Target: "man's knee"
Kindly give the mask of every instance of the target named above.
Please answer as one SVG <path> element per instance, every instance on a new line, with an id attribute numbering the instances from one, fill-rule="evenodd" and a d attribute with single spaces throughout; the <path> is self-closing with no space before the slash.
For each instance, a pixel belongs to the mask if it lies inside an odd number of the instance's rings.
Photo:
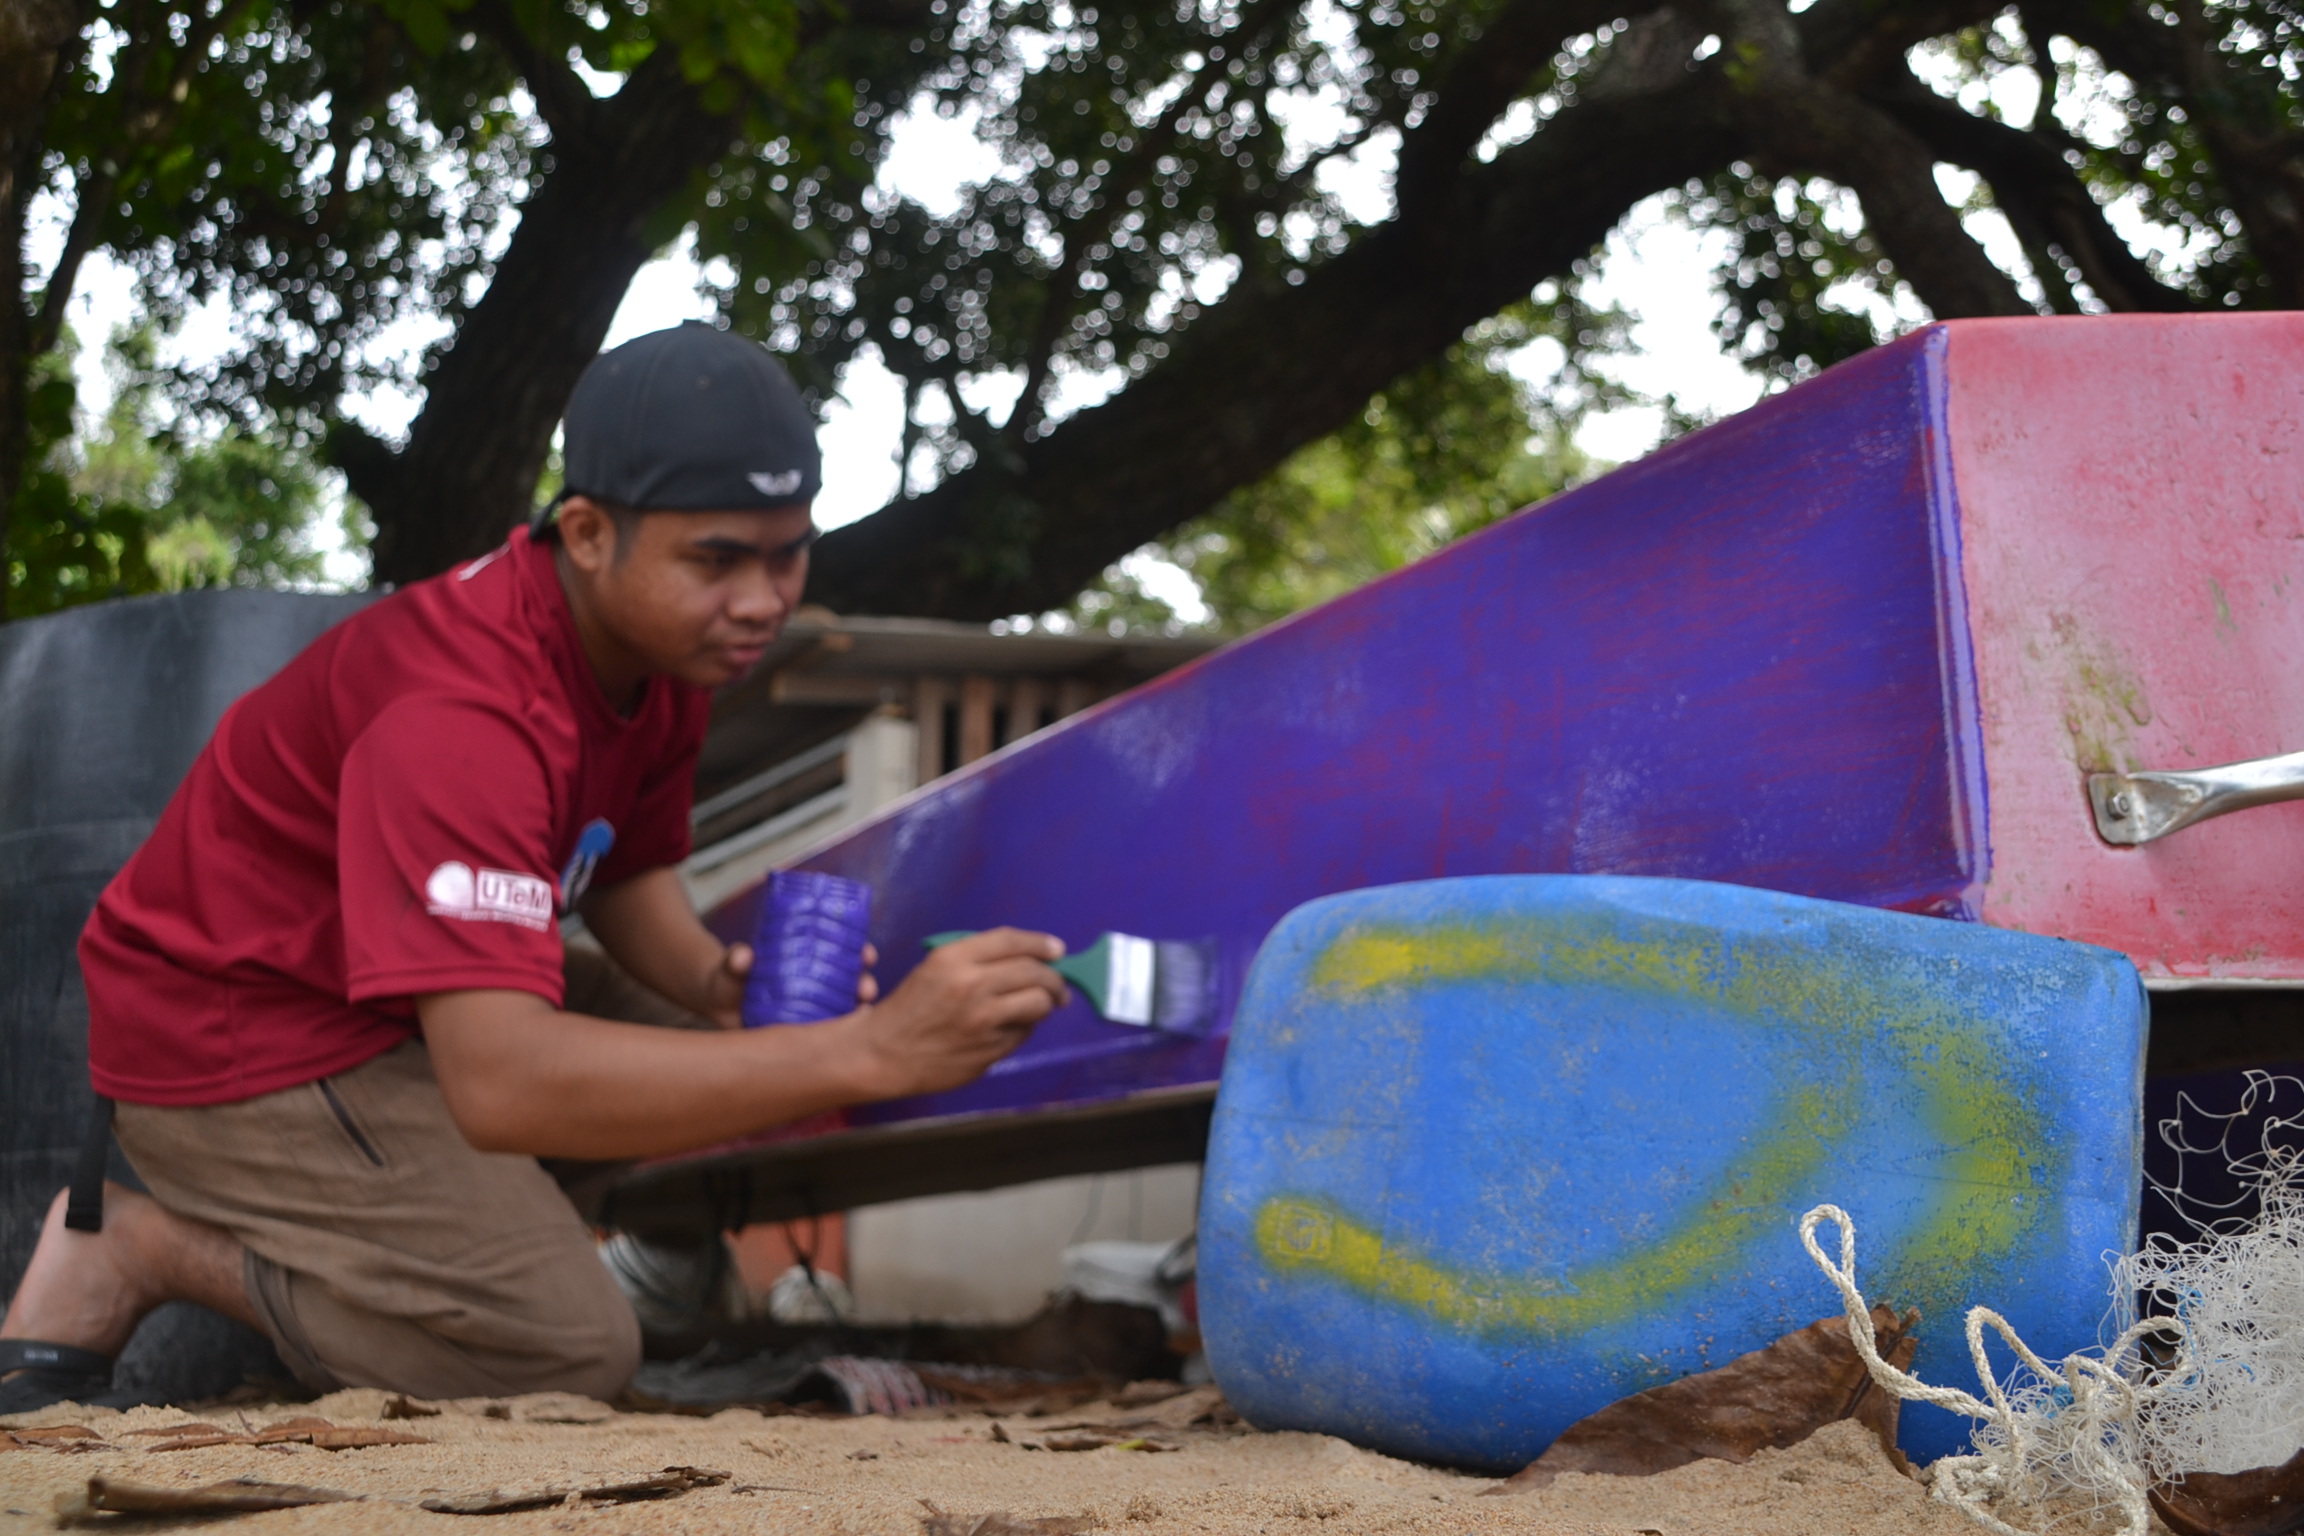
<path id="1" fill-rule="evenodd" d="M 578 1233 L 574 1241 L 554 1242 L 549 1259 L 541 1259 L 521 1277 L 517 1295 L 505 1295 L 498 1337 L 482 1342 L 475 1352 L 500 1381 L 496 1394 L 561 1390 L 608 1401 L 620 1395 L 639 1366 L 643 1347 L 638 1317 L 586 1236 Z"/>
<path id="2" fill-rule="evenodd" d="M 524 1294 L 432 1298 L 414 1314 L 363 1304 L 322 1282 L 262 1261 L 251 1264 L 252 1290 L 285 1363 L 316 1390 L 335 1385 L 376 1387 L 424 1398 L 499 1397 L 557 1390 L 609 1401 L 622 1393 L 641 1361 L 641 1332 L 633 1310 L 595 1255 L 573 1244 L 527 1273 Z"/>
<path id="3" fill-rule="evenodd" d="M 639 1367 L 642 1356 L 641 1326 L 633 1309 L 602 1265 L 592 1262 L 599 1281 L 586 1305 L 568 1322 L 564 1334 L 564 1380 L 525 1390 L 558 1390 L 610 1401 L 622 1393 Z"/>

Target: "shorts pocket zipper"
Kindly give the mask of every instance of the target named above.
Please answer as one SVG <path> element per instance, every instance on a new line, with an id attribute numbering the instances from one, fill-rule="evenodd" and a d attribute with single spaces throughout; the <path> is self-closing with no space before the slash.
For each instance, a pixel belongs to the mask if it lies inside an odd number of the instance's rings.
<path id="1" fill-rule="evenodd" d="M 374 1166 L 383 1168 L 385 1160 L 378 1149 L 353 1118 L 348 1108 L 327 1079 L 320 1079 L 317 1084 L 333 1115 L 364 1158 Z"/>

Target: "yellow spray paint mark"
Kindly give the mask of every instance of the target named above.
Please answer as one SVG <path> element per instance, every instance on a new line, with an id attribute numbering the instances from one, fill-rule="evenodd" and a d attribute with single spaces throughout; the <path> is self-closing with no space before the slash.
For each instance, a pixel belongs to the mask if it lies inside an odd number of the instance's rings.
<path id="1" fill-rule="evenodd" d="M 1946 1154 L 1933 1173 L 1936 1195 L 1877 1271 L 1884 1292 L 1938 1311 L 1955 1305 L 1957 1280 L 1980 1260 L 2012 1252 L 2043 1215 L 2061 1156 L 2023 1092 L 1970 1023 L 1930 994 L 1881 980 L 1857 953 L 1769 953 L 1765 945 L 1744 947 L 1732 958 L 1711 932 L 1662 921 L 1651 939 L 1629 939 L 1603 922 L 1471 921 L 1438 925 L 1361 924 L 1346 929 L 1310 962 L 1307 980 L 1333 1003 L 1378 1002 L 1385 994 L 1470 980 L 1606 984 L 1632 993 L 1693 1001 L 1780 1034 L 1793 1084 L 1772 1104 L 1732 1167 L 1655 1239 L 1556 1278 L 1477 1274 L 1394 1244 L 1327 1201 L 1294 1193 L 1271 1197 L 1257 1210 L 1257 1248 L 1276 1271 L 1316 1274 L 1458 1330 L 1556 1337 L 1623 1322 L 1728 1276 L 1757 1241 L 1789 1240 L 1784 1206 L 1858 1126 L 1862 1087 L 1852 1031 L 1866 1026 L 1884 1036 L 1894 1068 L 1917 1092 L 1919 1117 Z"/>
<path id="2" fill-rule="evenodd" d="M 1254 1229 L 1257 1248 L 1273 1269 L 1319 1273 L 1376 1299 L 1418 1311 L 1450 1327 L 1468 1332 L 1557 1337 L 1615 1324 L 1659 1308 L 1671 1297 L 1720 1279 L 1751 1241 L 1784 1230 L 1782 1215 L 1766 1194 L 1813 1172 L 1831 1141 L 1846 1131 L 1845 1111 L 1810 1090 L 1780 1107 L 1779 1120 L 1815 1134 L 1777 1134 L 1729 1174 L 1687 1220 L 1657 1240 L 1616 1258 L 1551 1279 L 1475 1275 L 1394 1245 L 1328 1202 L 1297 1196 L 1268 1198 L 1258 1210 Z"/>
<path id="3" fill-rule="evenodd" d="M 1719 964 L 1718 946 L 1630 940 L 1604 930 L 1551 936 L 1526 926 L 1467 922 L 1432 926 L 1356 925 L 1338 936 L 1310 966 L 1310 983 L 1317 990 L 1334 994 L 1369 993 L 1403 985 L 1441 983 L 1478 979 L 1541 979 L 1553 982 L 1600 981 L 1647 986 L 1675 994 L 1691 994 Z"/>
<path id="4" fill-rule="evenodd" d="M 2077 766 L 2086 771 L 2125 771 L 2135 768 L 2132 731 L 2151 724 L 2155 715 L 2137 671 L 2112 642 L 2085 632 L 2075 614 L 2050 614 L 2050 626 L 2066 672 L 2061 682 L 2063 722 L 2072 743 Z M 2219 608 L 2228 614 L 2218 588 Z"/>

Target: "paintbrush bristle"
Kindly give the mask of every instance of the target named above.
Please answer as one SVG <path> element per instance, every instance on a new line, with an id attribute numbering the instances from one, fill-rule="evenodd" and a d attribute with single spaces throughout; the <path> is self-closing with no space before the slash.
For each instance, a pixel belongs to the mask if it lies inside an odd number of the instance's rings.
<path id="1" fill-rule="evenodd" d="M 1218 946 L 1212 941 L 1163 941 L 1155 944 L 1153 1000 L 1150 1022 L 1155 1029 L 1185 1033 L 1202 1033 L 1213 1025 L 1216 1013 Z"/>

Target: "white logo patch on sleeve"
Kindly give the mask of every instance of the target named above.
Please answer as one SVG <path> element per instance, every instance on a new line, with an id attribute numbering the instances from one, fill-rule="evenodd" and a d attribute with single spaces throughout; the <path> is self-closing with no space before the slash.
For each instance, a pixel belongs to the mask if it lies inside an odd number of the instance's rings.
<path id="1" fill-rule="evenodd" d="M 540 931 L 550 928 L 553 914 L 553 894 L 550 882 L 535 876 L 485 868 L 477 869 L 453 859 L 437 866 L 424 883 L 427 909 L 432 915 L 466 920 L 514 922 Z"/>

